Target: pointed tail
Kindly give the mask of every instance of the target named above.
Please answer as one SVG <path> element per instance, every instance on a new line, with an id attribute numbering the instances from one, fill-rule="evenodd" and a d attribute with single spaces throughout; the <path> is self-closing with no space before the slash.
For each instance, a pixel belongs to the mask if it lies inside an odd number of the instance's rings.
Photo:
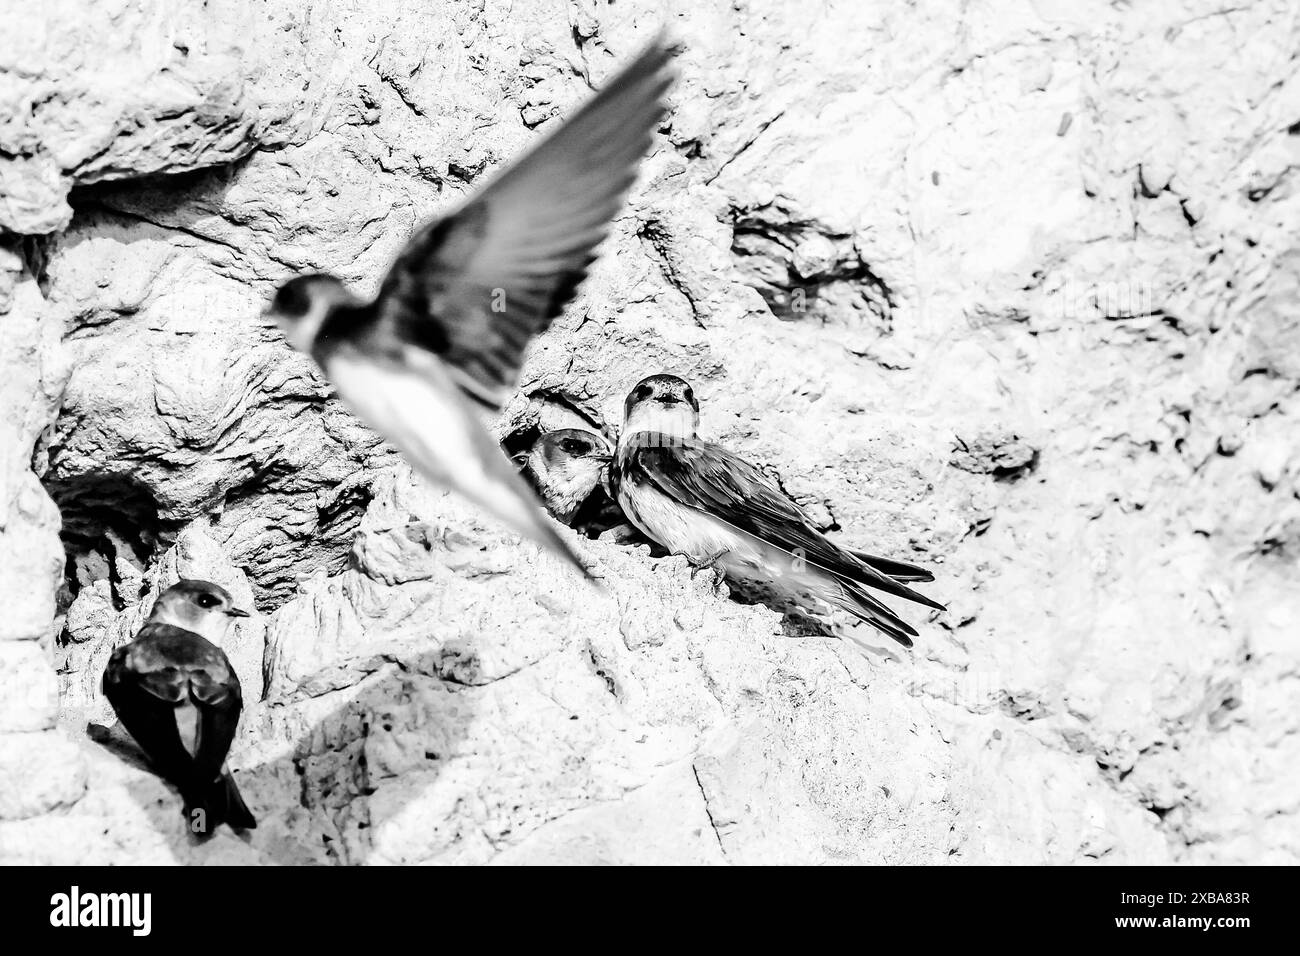
<path id="1" fill-rule="evenodd" d="M 245 803 L 230 772 L 226 770 L 196 798 L 192 795 L 186 797 L 184 812 L 192 832 L 201 836 L 209 836 L 223 823 L 240 830 L 255 829 L 258 824 Z"/>
<path id="2" fill-rule="evenodd" d="M 913 638 L 919 635 L 917 631 L 895 614 L 892 610 L 869 594 L 864 588 L 852 581 L 841 579 L 840 584 L 846 599 L 841 605 L 844 610 L 881 631 L 908 649 L 913 646 Z"/>
<path id="3" fill-rule="evenodd" d="M 484 452 L 484 479 L 471 488 L 459 483 L 448 482 L 458 492 L 513 528 L 565 561 L 591 583 L 600 586 L 599 579 L 592 575 L 571 546 L 560 534 L 556 524 L 546 512 L 542 503 L 521 474 L 515 471 L 499 447 Z"/>
<path id="4" fill-rule="evenodd" d="M 922 567 L 904 562 L 878 556 L 862 551 L 851 551 L 854 557 L 876 570 L 900 582 L 931 582 L 935 580 L 933 573 Z"/>

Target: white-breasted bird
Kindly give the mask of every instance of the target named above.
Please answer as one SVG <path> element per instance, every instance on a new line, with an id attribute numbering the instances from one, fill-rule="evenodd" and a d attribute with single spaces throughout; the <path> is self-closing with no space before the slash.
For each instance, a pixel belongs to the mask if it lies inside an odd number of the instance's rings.
<path id="1" fill-rule="evenodd" d="M 573 296 L 632 183 L 665 110 L 664 97 L 672 81 L 670 49 L 660 37 L 559 128 L 473 194 L 459 209 L 422 227 L 396 259 L 371 302 L 353 296 L 334 275 L 309 275 L 292 279 L 279 289 L 267 313 L 279 322 L 291 344 L 312 356 L 347 405 L 398 449 L 421 475 L 462 495 L 509 526 L 586 570 L 538 507 L 536 499 L 479 419 L 500 409 L 514 388 L 529 342 L 547 328 Z"/>
<path id="2" fill-rule="evenodd" d="M 241 713 L 242 695 L 238 675 L 215 641 L 223 640 L 233 617 L 248 617 L 248 612 L 235 607 L 230 594 L 220 585 L 186 578 L 161 593 L 135 640 L 113 651 L 103 677 L 103 689 L 116 714 L 160 774 L 179 789 L 184 803 L 183 810 L 192 832 L 207 835 L 223 822 L 235 828 L 250 829 L 257 826 L 225 764 Z"/>
<path id="3" fill-rule="evenodd" d="M 622 516 L 608 491 L 608 470 L 614 454 L 614 445 L 602 435 L 580 428 L 562 428 L 541 434 L 528 450 L 517 458 L 521 463 L 521 472 L 552 516 L 568 526 L 585 533 L 597 533 L 620 523 Z"/>
<path id="4" fill-rule="evenodd" d="M 869 592 L 869 588 L 942 610 L 943 606 L 901 583 L 933 581 L 933 574 L 918 566 L 840 547 L 817 529 L 805 513 L 760 470 L 722 447 L 698 438 L 699 405 L 690 386 L 678 376 L 657 373 L 643 380 L 627 395 L 623 428 L 611 474 L 611 485 L 627 518 L 646 535 L 697 565 L 712 565 L 747 596 L 816 618 L 837 607 L 909 647 L 918 632 Z"/>

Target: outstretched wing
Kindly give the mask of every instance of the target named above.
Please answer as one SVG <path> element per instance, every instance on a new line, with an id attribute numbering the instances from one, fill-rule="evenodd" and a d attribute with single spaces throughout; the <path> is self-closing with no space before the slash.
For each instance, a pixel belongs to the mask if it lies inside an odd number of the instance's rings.
<path id="1" fill-rule="evenodd" d="M 879 572 L 821 534 L 798 506 L 756 468 L 720 446 L 697 439 L 681 439 L 649 434 L 633 438 L 623 470 L 654 485 L 660 491 L 680 504 L 700 510 L 791 554 L 796 554 L 835 576 L 940 610 L 944 606 Z"/>
<path id="2" fill-rule="evenodd" d="M 480 404 L 499 409 L 515 385 L 528 343 L 548 326 L 574 294 L 632 183 L 665 108 L 663 97 L 673 78 L 666 66 L 672 53 L 661 38 L 651 45 L 562 126 L 476 193 L 460 210 L 423 228 L 398 258 L 383 283 L 374 308 L 402 339 L 434 352 L 452 368 L 457 384 Z"/>

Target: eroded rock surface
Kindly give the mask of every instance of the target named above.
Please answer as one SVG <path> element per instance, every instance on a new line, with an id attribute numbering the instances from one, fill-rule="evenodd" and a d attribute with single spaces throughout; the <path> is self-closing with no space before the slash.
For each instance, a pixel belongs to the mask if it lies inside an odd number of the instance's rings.
<path id="1" fill-rule="evenodd" d="M 1122 10 L 1107 3 L 799 5 L 767 0 L 730 5 L 542 4 L 383 2 L 352 10 L 300 0 L 61 5 L 4 20 L 21 28 L 0 55 L 0 468 L 0 854 L 6 861 L 115 862 L 1296 862 L 1300 854 L 1300 588 L 1300 359 L 1300 25 L 1286 0 L 1229 9 L 1201 0 Z M 300 270 L 332 270 L 364 292 L 421 219 L 451 206 L 647 41 L 664 18 L 684 45 L 672 109 L 636 193 L 578 299 L 532 350 L 518 394 L 495 427 L 503 440 L 569 424 L 616 431 L 626 389 L 653 370 L 689 377 L 702 401 L 703 431 L 769 470 L 839 541 L 932 566 L 944 614 L 909 614 L 922 633 L 910 655 L 803 633 L 764 608 L 739 605 L 713 577 L 630 542 L 573 540 L 605 582 L 599 593 L 450 496 L 422 486 L 259 316 L 274 285 Z M 248 705 L 231 761 L 260 828 L 195 845 L 185 835 L 175 794 L 142 765 L 97 691 L 102 664 L 178 574 L 216 579 L 259 612 L 230 637 Z"/>

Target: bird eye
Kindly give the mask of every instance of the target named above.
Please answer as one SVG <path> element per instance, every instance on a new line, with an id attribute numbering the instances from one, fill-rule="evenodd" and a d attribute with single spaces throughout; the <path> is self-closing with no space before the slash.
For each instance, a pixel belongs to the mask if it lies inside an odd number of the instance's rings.
<path id="1" fill-rule="evenodd" d="M 578 457 L 587 454 L 590 450 L 589 446 L 580 440 L 574 439 L 566 439 L 560 444 L 565 452 L 572 456 Z"/>
<path id="2" fill-rule="evenodd" d="M 215 607 L 219 602 L 215 597 L 209 594 L 200 594 L 196 600 L 200 607 L 207 608 Z"/>

